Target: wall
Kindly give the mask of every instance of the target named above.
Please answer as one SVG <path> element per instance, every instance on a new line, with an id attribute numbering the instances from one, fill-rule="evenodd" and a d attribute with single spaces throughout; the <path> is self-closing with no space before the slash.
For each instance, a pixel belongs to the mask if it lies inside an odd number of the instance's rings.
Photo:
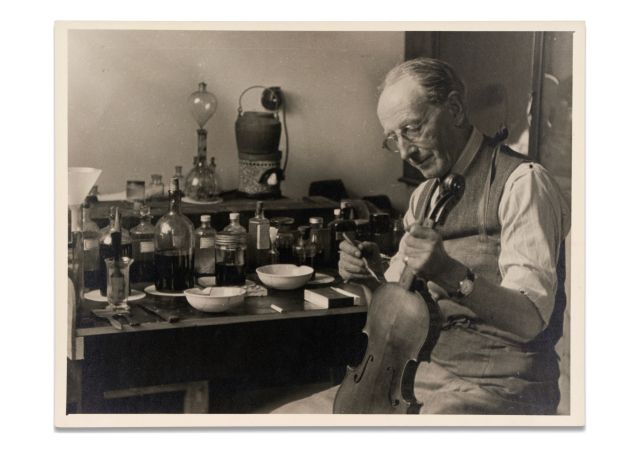
<path id="1" fill-rule="evenodd" d="M 218 111 L 207 125 L 209 156 L 216 156 L 224 190 L 237 188 L 238 167 L 234 131 L 239 96 L 243 89 L 255 84 L 281 86 L 285 92 L 291 151 L 283 192 L 287 197 L 299 197 L 307 195 L 309 181 L 341 178 L 354 196 L 386 193 L 400 209 L 405 209 L 410 190 L 396 180 L 401 174 L 401 161 L 383 153 L 380 146 L 383 136 L 375 114 L 378 86 L 387 70 L 403 59 L 404 34 L 400 32 L 342 32 L 94 31 L 73 30 L 69 35 L 69 165 L 98 167 L 104 169 L 98 183 L 102 193 L 123 191 L 126 179 L 143 179 L 149 182 L 151 173 L 161 173 L 165 181 L 173 175 L 175 164 L 189 171 L 196 148 L 196 124 L 189 114 L 186 99 L 203 80 L 218 99 Z M 259 94 L 258 90 L 245 97 L 247 108 L 257 108 Z"/>

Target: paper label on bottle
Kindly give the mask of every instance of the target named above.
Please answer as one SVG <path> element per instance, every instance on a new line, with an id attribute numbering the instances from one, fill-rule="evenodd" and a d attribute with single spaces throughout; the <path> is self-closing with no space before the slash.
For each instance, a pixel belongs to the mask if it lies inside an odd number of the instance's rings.
<path id="1" fill-rule="evenodd" d="M 83 244 L 84 250 L 86 251 L 98 248 L 99 244 L 98 240 L 96 239 L 84 239 Z"/>
<path id="2" fill-rule="evenodd" d="M 200 249 L 202 249 L 213 248 L 215 243 L 215 238 L 213 237 L 204 237 L 200 238 Z"/>
<path id="3" fill-rule="evenodd" d="M 256 249 L 261 250 L 270 249 L 269 226 L 258 226 L 257 232 Z"/>
<path id="4" fill-rule="evenodd" d="M 150 253 L 154 252 L 154 245 L 153 241 L 144 241 L 140 243 L 140 253 Z"/>

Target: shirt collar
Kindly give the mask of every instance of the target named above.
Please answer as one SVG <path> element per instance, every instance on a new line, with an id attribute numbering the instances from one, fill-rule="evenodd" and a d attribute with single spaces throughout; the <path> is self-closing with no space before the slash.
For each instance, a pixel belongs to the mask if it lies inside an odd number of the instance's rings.
<path id="1" fill-rule="evenodd" d="M 474 125 L 472 132 L 464 148 L 457 161 L 450 172 L 461 175 L 464 175 L 482 145 L 483 139 L 483 135 Z"/>

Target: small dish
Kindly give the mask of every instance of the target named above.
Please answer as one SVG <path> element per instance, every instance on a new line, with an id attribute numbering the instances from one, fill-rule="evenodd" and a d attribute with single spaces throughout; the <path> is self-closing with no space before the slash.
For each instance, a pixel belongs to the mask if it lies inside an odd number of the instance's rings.
<path id="1" fill-rule="evenodd" d="M 266 286 L 276 289 L 283 290 L 290 290 L 299 288 L 305 285 L 310 279 L 314 270 L 308 266 L 299 266 L 292 264 L 276 264 L 272 265 L 268 265 L 257 268 L 256 271 L 259 278 Z"/>
<path id="2" fill-rule="evenodd" d="M 184 291 L 172 292 L 168 292 L 158 291 L 155 285 L 153 284 L 144 288 L 144 290 L 147 294 L 159 296 L 179 297 L 185 295 Z"/>
<path id="3" fill-rule="evenodd" d="M 194 308 L 201 311 L 213 313 L 218 312 L 223 312 L 238 306 L 243 302 L 246 295 L 246 289 L 241 287 L 207 287 L 203 289 L 195 288 L 185 290 L 185 295 L 189 304 Z"/>
<path id="4" fill-rule="evenodd" d="M 95 289 L 85 294 L 84 297 L 85 299 L 96 302 L 108 302 L 107 296 L 102 296 L 99 289 Z M 130 294 L 127 300 L 129 301 L 134 301 L 139 300 L 145 298 L 145 293 L 138 290 L 132 289 Z"/>

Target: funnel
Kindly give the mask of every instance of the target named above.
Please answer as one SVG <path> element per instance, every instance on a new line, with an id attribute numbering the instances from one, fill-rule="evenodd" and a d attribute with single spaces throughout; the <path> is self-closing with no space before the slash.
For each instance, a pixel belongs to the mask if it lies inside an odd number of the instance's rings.
<path id="1" fill-rule="evenodd" d="M 86 167 L 70 167 L 68 175 L 68 206 L 80 206 L 89 192 L 98 179 L 102 171 L 101 169 L 98 169 Z"/>

